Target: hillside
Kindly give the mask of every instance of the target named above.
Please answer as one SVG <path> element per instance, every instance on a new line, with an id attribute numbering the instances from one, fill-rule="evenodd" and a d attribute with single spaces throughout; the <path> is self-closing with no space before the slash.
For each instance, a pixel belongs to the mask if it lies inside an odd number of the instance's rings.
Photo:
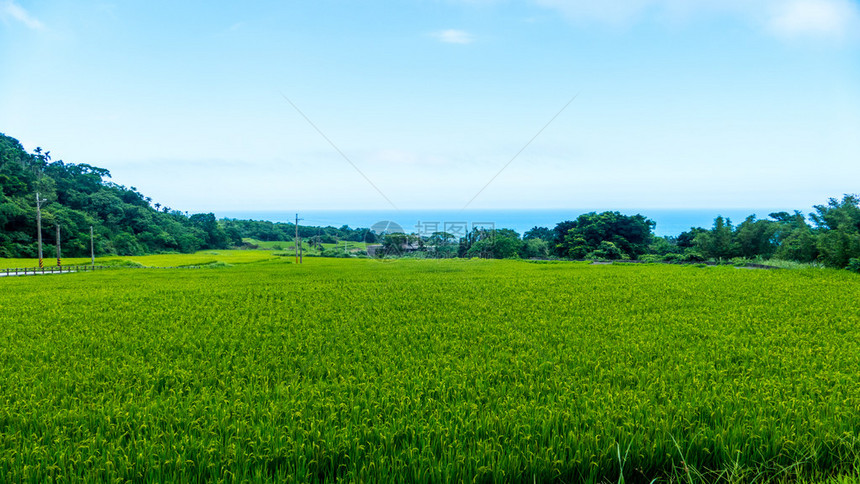
<path id="1" fill-rule="evenodd" d="M 0 133 L 0 257 L 37 257 L 36 191 L 47 201 L 42 205 L 42 226 L 45 256 L 53 255 L 56 223 L 60 225 L 63 256 L 89 256 L 90 226 L 95 232 L 95 251 L 97 255 L 136 255 L 171 251 L 189 253 L 204 249 L 226 248 L 232 245 L 241 245 L 241 236 L 234 230 L 221 228 L 212 213 L 189 215 L 154 202 L 132 187 L 126 187 L 109 181 L 111 176 L 108 170 L 85 164 L 66 163 L 61 160 L 52 161 L 49 152 L 37 148 L 34 154 L 27 153 L 18 140 Z"/>

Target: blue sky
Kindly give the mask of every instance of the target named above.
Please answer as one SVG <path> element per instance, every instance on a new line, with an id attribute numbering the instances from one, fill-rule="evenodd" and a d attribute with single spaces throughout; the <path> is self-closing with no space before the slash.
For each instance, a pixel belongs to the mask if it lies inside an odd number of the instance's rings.
<path id="1" fill-rule="evenodd" d="M 539 208 L 714 208 L 779 207 L 807 210 L 812 204 L 860 190 L 860 4 L 852 0 L 617 0 L 609 3 L 578 0 L 367 1 L 124 2 L 0 0 L 0 131 L 21 140 L 27 149 L 43 146 L 57 159 L 109 168 L 118 184 L 132 185 L 162 204 L 187 211 L 353 209 L 380 209 Z M 347 158 L 342 157 L 286 99 L 290 99 Z"/>

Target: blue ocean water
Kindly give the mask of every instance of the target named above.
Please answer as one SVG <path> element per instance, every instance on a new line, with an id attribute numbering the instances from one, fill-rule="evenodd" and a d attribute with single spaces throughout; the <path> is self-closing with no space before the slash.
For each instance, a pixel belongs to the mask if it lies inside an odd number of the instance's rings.
<path id="1" fill-rule="evenodd" d="M 575 219 L 578 215 L 594 211 L 599 212 L 604 210 L 576 209 L 537 209 L 533 210 L 316 210 L 299 212 L 300 225 L 340 227 L 346 225 L 352 228 L 369 228 L 380 221 L 392 221 L 400 225 L 406 233 L 431 233 L 436 228 L 456 233 L 455 228 L 466 226 L 467 230 L 475 226 L 513 229 L 521 235 L 535 226 L 553 228 L 559 222 Z M 656 222 L 655 234 L 659 236 L 675 236 L 693 227 L 710 228 L 718 215 L 729 218 L 736 225 L 740 223 L 749 215 L 755 215 L 759 218 L 766 218 L 769 213 L 781 211 L 786 209 L 772 209 L 753 208 L 724 210 L 712 209 L 668 209 L 616 210 L 626 215 L 641 214 Z M 295 212 L 271 211 L 222 211 L 215 214 L 219 218 L 265 220 L 275 222 L 294 222 Z"/>

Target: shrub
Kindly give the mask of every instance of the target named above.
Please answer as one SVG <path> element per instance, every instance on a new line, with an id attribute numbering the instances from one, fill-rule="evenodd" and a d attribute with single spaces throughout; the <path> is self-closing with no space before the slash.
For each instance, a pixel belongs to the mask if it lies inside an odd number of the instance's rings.
<path id="1" fill-rule="evenodd" d="M 619 249 L 615 243 L 606 241 L 602 241 L 598 246 L 598 248 L 586 255 L 586 259 L 611 260 L 627 259 L 629 257 Z"/>
<path id="2" fill-rule="evenodd" d="M 689 249 L 677 260 L 687 262 L 704 262 L 708 259 L 702 254 L 694 249 Z"/>
<path id="3" fill-rule="evenodd" d="M 342 258 L 347 257 L 343 249 L 329 248 L 323 247 L 319 255 L 323 257 L 336 258 Z"/>

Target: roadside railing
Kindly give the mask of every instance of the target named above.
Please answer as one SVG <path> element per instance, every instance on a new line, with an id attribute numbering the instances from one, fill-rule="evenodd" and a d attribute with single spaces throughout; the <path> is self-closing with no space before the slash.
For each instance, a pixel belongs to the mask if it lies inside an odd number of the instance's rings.
<path id="1" fill-rule="evenodd" d="M 38 275 L 69 273 L 80 272 L 90 272 L 98 270 L 113 269 L 199 269 L 203 266 L 183 266 L 161 267 L 150 267 L 140 266 L 140 267 L 116 265 L 79 265 L 75 266 L 54 266 L 38 268 L 10 268 L 0 269 L 0 276 Z"/>
<path id="2" fill-rule="evenodd" d="M 34 274 L 52 274 L 91 271 L 109 268 L 108 266 L 78 265 L 80 266 L 54 266 L 38 268 L 10 268 L 0 269 L 0 275 L 11 276 Z"/>

